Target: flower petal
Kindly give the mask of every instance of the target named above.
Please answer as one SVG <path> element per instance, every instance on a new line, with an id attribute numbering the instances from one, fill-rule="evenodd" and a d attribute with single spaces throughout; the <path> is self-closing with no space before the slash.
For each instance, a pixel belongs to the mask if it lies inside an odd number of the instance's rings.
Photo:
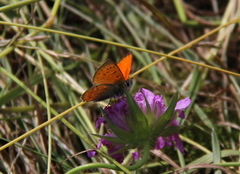
<path id="1" fill-rule="evenodd" d="M 166 145 L 168 145 L 170 147 L 174 146 L 173 145 L 172 139 L 172 135 L 168 137 L 166 137 Z"/>
<path id="2" fill-rule="evenodd" d="M 140 159 L 140 154 L 137 150 L 137 152 L 133 152 L 132 155 L 134 160 L 136 160 Z"/>
<path id="3" fill-rule="evenodd" d="M 91 158 L 97 154 L 98 153 L 94 150 L 90 150 L 92 151 L 88 151 L 87 154 L 88 157 Z"/>
<path id="4" fill-rule="evenodd" d="M 183 99 L 177 102 L 175 109 L 176 110 L 178 111 L 188 108 L 191 103 L 191 99 L 189 97 L 184 99 Z"/>
<path id="5" fill-rule="evenodd" d="M 149 104 L 152 111 L 153 113 L 155 98 L 155 94 L 148 90 L 144 88 L 143 88 L 140 90 L 145 97 L 144 99 L 147 99 L 148 104 Z"/>
<path id="6" fill-rule="evenodd" d="M 163 98 L 161 95 L 156 95 L 154 101 L 155 99 L 154 106 L 154 114 L 156 115 L 156 119 L 157 119 L 165 112 L 167 108 L 165 106 Z"/>
<path id="7" fill-rule="evenodd" d="M 107 124 L 105 118 L 103 117 L 98 117 L 98 118 L 95 124 L 95 128 L 98 129 L 99 129 L 102 123 L 105 125 Z"/>
<path id="8" fill-rule="evenodd" d="M 119 102 L 109 106 L 105 107 L 104 110 L 108 118 L 117 126 L 122 129 L 126 131 L 131 131 L 127 122 L 127 120 L 126 118 L 129 114 L 128 106 L 127 103 L 125 99 L 121 99 Z"/>
<path id="9" fill-rule="evenodd" d="M 124 157 L 123 153 L 115 153 L 118 151 L 123 147 L 125 146 L 121 145 L 114 145 L 114 144 L 110 147 L 108 147 L 108 153 L 109 155 L 120 163 L 122 163 L 124 159 Z"/>
<path id="10" fill-rule="evenodd" d="M 114 144 L 113 143 L 107 140 L 100 138 L 99 140 L 101 144 L 105 146 L 110 147 Z M 116 135 L 112 133 L 107 133 L 103 136 L 114 137 L 116 137 Z"/>
<path id="11" fill-rule="evenodd" d="M 176 132 L 173 136 L 173 140 L 176 142 L 176 146 L 179 151 L 183 154 L 185 154 L 184 149 L 184 147 L 182 141 L 177 133 Z"/>
<path id="12" fill-rule="evenodd" d="M 179 116 L 180 118 L 184 119 L 185 118 L 185 114 L 184 111 L 180 111 Z"/>
<path id="13" fill-rule="evenodd" d="M 165 146 L 166 142 L 163 137 L 158 137 L 156 142 L 155 149 L 161 149 Z"/>
<path id="14" fill-rule="evenodd" d="M 139 107 L 143 112 L 145 115 L 147 112 L 147 107 L 144 95 L 140 92 L 137 92 L 134 97 L 134 99 L 137 103 Z"/>

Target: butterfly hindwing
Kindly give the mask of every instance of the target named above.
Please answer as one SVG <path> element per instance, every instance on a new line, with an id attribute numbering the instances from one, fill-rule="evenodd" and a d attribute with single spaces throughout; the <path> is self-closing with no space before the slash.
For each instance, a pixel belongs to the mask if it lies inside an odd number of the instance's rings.
<path id="1" fill-rule="evenodd" d="M 124 88 L 120 86 L 122 85 L 112 85 L 108 84 L 104 85 L 105 84 L 101 85 L 97 85 L 92 87 L 85 92 L 82 96 L 82 100 L 87 101 L 99 101 L 107 99 L 119 94 L 123 92 L 124 91 L 120 91 Z"/>

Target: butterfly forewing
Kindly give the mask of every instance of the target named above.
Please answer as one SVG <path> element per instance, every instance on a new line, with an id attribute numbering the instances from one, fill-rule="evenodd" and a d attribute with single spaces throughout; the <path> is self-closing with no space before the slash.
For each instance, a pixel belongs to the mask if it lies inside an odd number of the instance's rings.
<path id="1" fill-rule="evenodd" d="M 128 80 L 129 78 L 130 73 L 132 64 L 132 60 L 133 56 L 131 51 L 130 53 L 119 61 L 117 65 L 121 71 L 123 75 L 125 80 Z"/>
<path id="2" fill-rule="evenodd" d="M 124 80 L 128 80 L 129 78 L 130 73 L 132 65 L 132 60 L 133 56 L 131 51 L 126 57 L 122 58 L 123 59 L 119 61 L 117 65 L 118 67 L 121 71 L 123 75 L 124 79 Z"/>
<path id="3" fill-rule="evenodd" d="M 98 68 L 93 78 L 93 83 L 96 84 L 116 84 L 123 83 L 125 80 L 123 75 L 121 71 L 117 65 L 113 60 L 107 60 L 103 65 Z"/>

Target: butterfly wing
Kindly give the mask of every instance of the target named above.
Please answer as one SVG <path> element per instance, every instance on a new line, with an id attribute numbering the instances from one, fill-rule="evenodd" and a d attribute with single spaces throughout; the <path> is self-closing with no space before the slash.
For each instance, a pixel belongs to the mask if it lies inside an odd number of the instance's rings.
<path id="1" fill-rule="evenodd" d="M 116 84 L 123 83 L 125 80 L 123 75 L 117 64 L 112 60 L 107 60 L 105 63 L 98 68 L 93 78 L 93 83 L 96 84 Z"/>
<path id="2" fill-rule="evenodd" d="M 83 93 L 82 97 L 81 97 L 83 101 L 99 101 L 107 99 L 123 93 L 122 89 L 123 89 L 122 84 L 117 85 L 105 84 L 102 85 L 98 85 L 94 86 L 89 89 L 84 93 Z"/>
<path id="3" fill-rule="evenodd" d="M 130 53 L 125 57 L 117 64 L 112 60 L 108 60 L 102 65 L 98 68 L 93 78 L 93 84 L 99 84 L 92 87 L 83 94 L 81 98 L 85 101 L 99 101 L 107 99 L 116 96 L 114 95 L 119 96 L 123 94 L 124 89 L 126 86 L 125 81 L 128 81 L 132 63 L 132 53 Z"/>
<path id="4" fill-rule="evenodd" d="M 125 81 L 129 79 L 130 71 L 131 71 L 132 63 L 133 55 L 131 51 L 129 54 L 119 61 L 117 65 L 121 71 L 125 80 Z"/>

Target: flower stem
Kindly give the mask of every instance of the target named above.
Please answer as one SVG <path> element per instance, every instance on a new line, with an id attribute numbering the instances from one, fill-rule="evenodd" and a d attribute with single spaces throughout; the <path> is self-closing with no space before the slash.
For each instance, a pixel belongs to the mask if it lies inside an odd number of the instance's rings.
<path id="1" fill-rule="evenodd" d="M 120 168 L 113 164 L 99 163 L 90 163 L 92 164 L 88 164 L 77 167 L 67 172 L 66 174 L 73 174 L 84 170 L 96 168 L 104 168 L 116 170 L 121 170 Z M 131 166 L 125 167 L 130 171 L 126 173 L 132 174 L 129 172 L 135 170 L 136 170 L 143 166 L 147 161 L 149 156 L 150 150 L 150 146 L 148 141 L 145 141 L 143 145 L 144 152 L 141 160 L 139 161 L 135 164 Z"/>
<path id="2" fill-rule="evenodd" d="M 130 171 L 138 169 L 144 165 L 147 161 L 149 156 L 150 150 L 150 146 L 149 141 L 144 141 L 143 144 L 143 148 L 144 152 L 141 160 L 139 161 L 135 164 L 131 166 L 127 167 L 126 168 L 130 170 Z"/>

